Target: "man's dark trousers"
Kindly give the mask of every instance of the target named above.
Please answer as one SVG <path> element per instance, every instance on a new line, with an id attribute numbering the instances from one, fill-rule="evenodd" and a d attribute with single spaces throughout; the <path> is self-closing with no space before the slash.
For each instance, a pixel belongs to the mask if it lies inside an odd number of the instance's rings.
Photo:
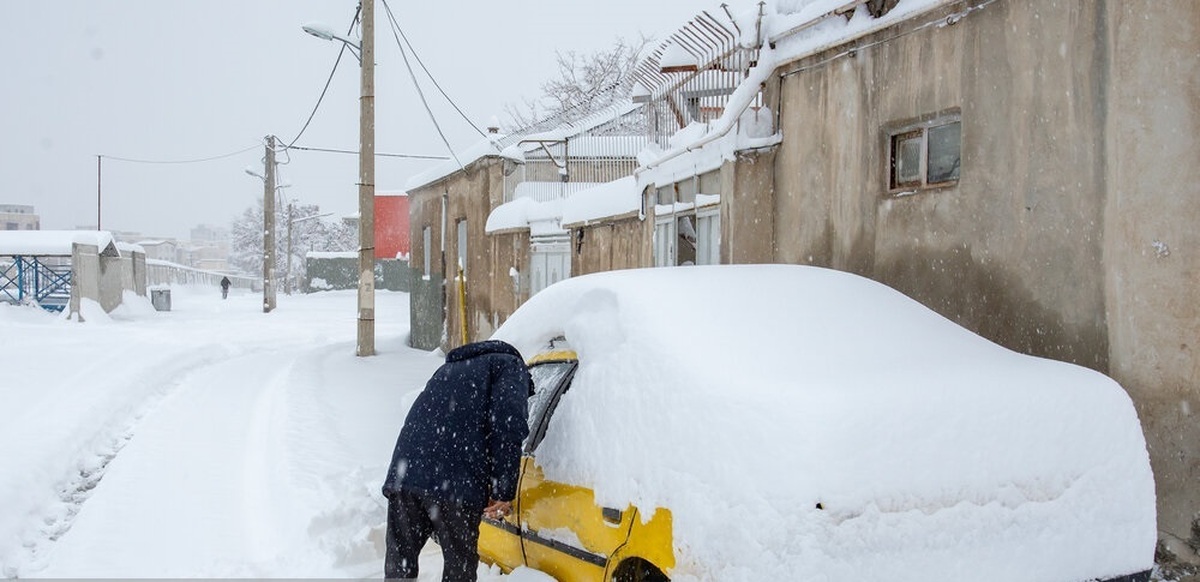
<path id="1" fill-rule="evenodd" d="M 475 582 L 479 559 L 477 545 L 482 508 L 467 508 L 460 504 L 433 499 L 418 492 L 403 489 L 389 498 L 385 567 L 385 579 L 416 579 L 418 572 L 418 556 L 431 533 L 435 533 L 444 557 L 443 582 Z"/>

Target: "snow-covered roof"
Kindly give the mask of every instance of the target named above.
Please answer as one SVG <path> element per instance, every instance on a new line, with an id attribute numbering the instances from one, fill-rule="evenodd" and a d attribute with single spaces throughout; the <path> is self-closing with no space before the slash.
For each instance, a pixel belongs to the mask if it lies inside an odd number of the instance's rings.
<path id="1" fill-rule="evenodd" d="M 518 198 L 494 209 L 488 218 L 485 229 L 488 234 L 508 231 L 528 229 L 532 237 L 561 235 L 567 232 L 560 226 L 564 200 L 560 198 L 540 201 L 530 198 Z"/>
<path id="2" fill-rule="evenodd" d="M 1084 367 L 1019 354 L 989 342 L 882 284 L 845 272 L 789 265 L 727 265 L 639 269 L 599 273 L 563 280 L 532 296 L 492 337 L 510 342 L 529 358 L 561 335 L 580 356 L 580 368 L 551 421 L 537 458 L 548 479 L 591 487 L 600 506 L 638 506 L 647 518 L 660 506 L 671 510 L 678 577 L 703 580 L 1074 580 L 1112 577 L 1150 569 L 1157 537 L 1154 482 L 1139 421 L 1128 394 L 1110 378 Z"/>
<path id="3" fill-rule="evenodd" d="M 111 247 L 113 253 L 117 251 L 113 234 L 108 231 L 78 231 L 39 230 L 35 231 L 0 231 L 0 255 L 61 256 L 71 256 L 73 244 L 77 243 L 95 246 L 102 252 Z"/>
<path id="4" fill-rule="evenodd" d="M 589 152 L 601 151 L 608 155 L 608 150 L 598 149 L 602 146 L 619 146 L 629 153 L 623 155 L 635 156 L 637 150 L 631 150 L 640 136 L 626 136 L 628 141 L 584 140 L 580 142 L 580 152 L 575 151 L 575 141 L 586 133 L 636 110 L 641 106 L 623 98 L 579 120 L 562 124 L 550 130 L 533 133 L 508 135 L 493 134 L 456 154 L 452 158 L 410 178 L 406 183 L 405 190 L 410 192 L 451 175 L 462 168 L 459 161 L 464 167 L 485 157 L 502 157 L 519 162 L 525 162 L 524 154 L 540 147 L 537 143 L 522 143 L 522 141 L 555 141 L 571 138 L 571 156 L 585 156 Z"/>
<path id="5" fill-rule="evenodd" d="M 463 150 L 457 152 L 449 159 L 436 164 L 425 171 L 410 177 L 405 186 L 405 190 L 409 192 L 440 180 L 485 157 L 494 156 L 501 156 L 504 149 L 503 142 L 505 136 L 500 134 L 493 134 L 482 139 Z"/>

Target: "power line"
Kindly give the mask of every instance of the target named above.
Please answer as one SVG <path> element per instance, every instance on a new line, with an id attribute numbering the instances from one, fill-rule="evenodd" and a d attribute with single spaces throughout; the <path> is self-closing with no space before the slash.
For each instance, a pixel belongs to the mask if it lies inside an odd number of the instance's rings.
<path id="1" fill-rule="evenodd" d="M 383 0 L 383 4 L 390 21 L 393 34 L 399 48 L 407 69 L 413 82 L 415 88 L 428 114 L 444 144 L 445 144 L 450 154 L 461 169 L 466 169 L 458 158 L 440 126 L 430 107 L 422 89 L 416 78 L 403 45 L 401 42 L 397 31 L 398 25 L 386 0 Z"/>
<path id="2" fill-rule="evenodd" d="M 488 137 L 485 133 L 476 126 L 439 84 L 421 59 L 402 29 L 399 25 L 386 1 L 384 0 L 384 6 L 390 20 L 417 62 L 433 84 L 447 101 L 471 127 L 483 137 Z"/>
<path id="3" fill-rule="evenodd" d="M 176 160 L 154 160 L 120 157 L 100 154 L 100 158 L 132 163 L 153 164 L 185 164 L 207 162 L 231 157 L 251 151 L 261 147 L 258 143 L 255 145 L 230 153 L 215 156 L 200 158 Z"/>
<path id="4" fill-rule="evenodd" d="M 318 110 L 330 86 L 337 69 L 347 49 L 348 45 L 343 42 L 336 60 L 314 107 L 298 134 L 282 149 L 285 151 L 293 146 L 306 131 Z M 353 32 L 355 25 L 358 21 L 361 10 L 361 5 L 356 11 L 348 31 L 347 35 Z"/>
<path id="5" fill-rule="evenodd" d="M 450 156 L 440 156 L 417 154 L 400 154 L 376 152 L 374 155 L 378 157 L 390 157 L 412 159 L 443 160 L 448 160 Z M 329 148 L 324 148 L 297 146 L 289 146 L 289 149 L 294 149 L 304 151 L 309 151 L 351 154 L 357 155 L 361 152 L 354 150 L 349 150 Z"/>

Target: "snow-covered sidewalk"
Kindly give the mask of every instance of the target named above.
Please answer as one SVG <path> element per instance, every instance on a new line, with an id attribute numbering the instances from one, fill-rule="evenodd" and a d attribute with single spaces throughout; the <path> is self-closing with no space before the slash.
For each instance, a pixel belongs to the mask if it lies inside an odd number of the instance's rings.
<path id="1" fill-rule="evenodd" d="M 144 300 L 132 300 L 112 315 L 80 324 L 31 308 L 0 305 L 0 330 L 3 334 L 0 445 L 0 573 L 6 577 L 381 577 L 384 503 L 378 491 L 402 417 L 404 399 L 442 362 L 440 356 L 407 348 L 408 295 L 382 292 L 377 295 L 377 357 L 354 357 L 356 300 L 353 291 L 279 297 L 279 309 L 263 315 L 260 295 L 236 292 L 223 302 L 218 289 L 174 288 L 171 312 L 158 313 Z M 440 556 L 431 544 L 421 580 L 440 578 Z"/>

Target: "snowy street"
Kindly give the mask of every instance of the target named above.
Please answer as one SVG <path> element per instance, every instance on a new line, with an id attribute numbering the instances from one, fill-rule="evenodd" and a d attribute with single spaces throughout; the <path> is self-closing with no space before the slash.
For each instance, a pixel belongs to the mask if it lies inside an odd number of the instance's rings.
<path id="1" fill-rule="evenodd" d="M 383 500 L 378 491 L 399 426 L 404 395 L 420 388 L 441 358 L 405 347 L 408 324 L 408 295 L 381 292 L 377 299 L 377 357 L 354 357 L 355 297 L 353 291 L 283 296 L 275 313 L 261 314 L 261 295 L 237 290 L 224 302 L 216 289 L 174 288 L 172 312 L 156 313 L 147 301 L 129 302 L 112 315 L 77 324 L 34 308 L 0 306 L 0 328 L 7 339 L 3 357 L 5 372 L 0 397 L 8 421 L 0 429 L 0 494 L 6 506 L 0 517 L 0 569 L 5 577 L 379 577 L 382 571 Z M 438 558 L 432 554 L 421 579 L 436 579 Z"/>

